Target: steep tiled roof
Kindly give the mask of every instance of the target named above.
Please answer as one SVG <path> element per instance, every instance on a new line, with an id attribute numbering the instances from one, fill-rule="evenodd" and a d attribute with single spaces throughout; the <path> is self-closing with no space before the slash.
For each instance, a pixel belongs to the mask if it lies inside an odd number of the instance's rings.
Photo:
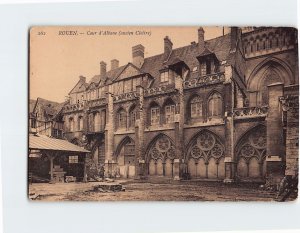
<path id="1" fill-rule="evenodd" d="M 168 65 L 176 63 L 176 61 L 181 61 L 185 63 L 191 70 L 199 65 L 199 61 L 197 60 L 197 56 L 206 51 L 214 53 L 219 61 L 227 60 L 229 54 L 230 48 L 230 34 L 225 35 L 205 41 L 205 46 L 206 50 L 202 51 L 199 51 L 198 44 L 196 43 L 185 46 L 179 48 L 173 49 L 167 61 L 166 61 L 163 53 L 161 54 L 145 58 L 144 62 L 141 68 L 142 71 L 149 74 L 154 77 L 154 81 L 152 86 L 160 85 L 159 84 L 160 69 L 161 70 L 168 67 Z M 88 86 L 93 82 L 98 85 L 101 80 L 105 81 L 106 84 L 111 83 L 114 78 L 118 77 L 128 64 L 126 64 L 115 69 L 111 70 L 106 73 L 106 77 L 100 77 L 100 75 L 95 75 L 90 81 L 87 85 Z M 197 76 L 197 72 L 193 72 L 192 76 Z"/>
<path id="2" fill-rule="evenodd" d="M 111 70 L 106 73 L 106 77 L 101 77 L 100 75 L 96 75 L 93 77 L 92 78 L 88 84 L 89 85 L 94 82 L 94 83 L 98 85 L 98 84 L 101 80 L 105 82 L 106 82 L 113 79 L 114 78 L 120 75 L 120 74 L 127 65 L 128 64 L 121 66 L 115 69 Z"/>
<path id="3" fill-rule="evenodd" d="M 41 108 L 42 108 L 46 115 L 50 118 L 54 117 L 62 108 L 64 106 L 65 102 L 63 103 L 59 103 L 52 101 L 51 101 L 38 97 L 32 110 L 32 112 L 34 111 L 37 103 L 38 103 Z M 49 118 L 48 120 L 50 120 Z"/>
<path id="4" fill-rule="evenodd" d="M 29 102 L 29 113 L 32 113 L 36 103 L 36 100 L 30 99 Z"/>
<path id="5" fill-rule="evenodd" d="M 66 140 L 51 138 L 44 135 L 31 135 L 30 133 L 29 138 L 29 149 L 49 150 L 58 151 L 69 152 L 73 152 L 86 153 L 91 151 L 86 150 L 83 148 L 71 143 Z"/>
<path id="6" fill-rule="evenodd" d="M 80 80 L 79 80 L 77 84 L 75 86 L 69 93 L 69 94 L 72 93 L 76 93 L 85 91 L 88 86 L 88 84 L 83 82 Z"/>
<path id="7" fill-rule="evenodd" d="M 192 44 L 187 46 L 181 47 L 173 50 L 168 60 L 169 61 L 176 60 L 174 59 L 179 59 L 186 63 L 188 67 L 192 70 L 194 67 L 198 66 L 199 63 L 196 57 L 200 55 L 204 51 L 199 51 L 197 44 Z M 230 48 L 230 34 L 226 34 L 226 35 L 209 40 L 205 41 L 205 46 L 207 51 L 211 51 L 215 54 L 219 61 L 226 60 L 229 54 Z M 158 78 L 160 74 L 160 70 L 164 68 L 164 65 L 167 66 L 169 62 L 165 64 L 164 58 L 164 54 L 160 54 L 155 56 L 146 58 L 143 65 L 141 69 L 145 71 L 146 73 L 150 73 L 155 79 L 153 86 L 159 85 L 159 80 Z"/>

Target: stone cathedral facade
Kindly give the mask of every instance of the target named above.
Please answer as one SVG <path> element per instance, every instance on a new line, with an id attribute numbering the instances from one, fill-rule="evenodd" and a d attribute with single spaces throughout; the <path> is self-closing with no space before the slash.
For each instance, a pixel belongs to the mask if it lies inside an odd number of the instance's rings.
<path id="1" fill-rule="evenodd" d="M 100 72 L 88 81 L 82 75 L 74 88 L 70 90 L 68 103 L 63 108 L 63 113 L 65 137 L 72 142 L 84 146 L 91 151 L 89 167 L 97 168 L 104 167 L 106 176 L 113 177 L 142 179 L 154 177 L 164 177 L 177 180 L 186 179 L 225 180 L 225 182 L 244 181 L 275 181 L 286 175 L 296 175 L 298 171 L 298 51 L 297 30 L 292 28 L 254 28 L 248 29 L 232 27 L 230 33 L 210 40 L 204 40 L 205 31 L 201 27 L 194 33 L 198 35 L 198 41 L 179 48 L 174 48 L 171 39 L 166 36 L 162 42 L 164 46 L 162 53 L 151 57 L 144 57 L 145 47 L 140 44 L 132 47 L 132 59 L 127 65 L 119 66 L 119 61 L 115 59 L 111 61 L 110 70 L 104 61 L 100 62 Z"/>

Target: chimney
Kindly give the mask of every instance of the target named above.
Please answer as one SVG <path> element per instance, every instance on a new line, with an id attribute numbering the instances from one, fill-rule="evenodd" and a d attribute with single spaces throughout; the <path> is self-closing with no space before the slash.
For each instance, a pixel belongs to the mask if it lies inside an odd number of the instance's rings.
<path id="1" fill-rule="evenodd" d="M 132 63 L 139 68 L 141 68 L 144 62 L 144 53 L 145 47 L 143 45 L 139 44 L 137 45 L 132 47 Z"/>
<path id="2" fill-rule="evenodd" d="M 231 50 L 234 50 L 236 48 L 236 44 L 238 39 L 238 27 L 231 27 L 230 29 L 231 33 L 230 32 L 230 37 L 231 43 L 230 41 L 231 45 Z"/>
<path id="3" fill-rule="evenodd" d="M 106 66 L 107 64 L 103 61 L 101 61 L 100 64 L 100 75 L 101 77 L 105 77 L 106 75 Z"/>
<path id="4" fill-rule="evenodd" d="M 202 52 L 203 51 L 205 46 L 204 35 L 205 31 L 204 30 L 201 26 L 198 30 L 198 44 L 199 52 Z"/>
<path id="5" fill-rule="evenodd" d="M 111 70 L 113 70 L 119 67 L 119 60 L 115 59 L 114 59 L 112 60 L 111 61 Z"/>
<path id="6" fill-rule="evenodd" d="M 79 76 L 80 81 L 84 83 L 86 82 L 86 77 L 85 77 L 81 75 L 82 76 Z"/>
<path id="7" fill-rule="evenodd" d="M 167 59 L 171 53 L 172 52 L 172 48 L 173 44 L 168 36 L 167 35 L 164 39 L 164 55 L 165 59 Z"/>

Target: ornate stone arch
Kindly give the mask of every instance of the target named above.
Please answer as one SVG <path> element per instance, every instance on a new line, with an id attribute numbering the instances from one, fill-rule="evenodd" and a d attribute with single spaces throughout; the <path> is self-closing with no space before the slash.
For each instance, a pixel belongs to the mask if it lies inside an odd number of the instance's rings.
<path id="1" fill-rule="evenodd" d="M 268 93 L 267 86 L 271 84 L 279 82 L 285 85 L 289 85 L 294 82 L 293 73 L 289 66 L 284 62 L 279 59 L 272 57 L 274 58 L 268 58 L 255 67 L 251 73 L 247 82 L 247 88 L 250 92 L 250 105 L 254 106 L 257 105 L 268 105 Z"/>
<path id="2" fill-rule="evenodd" d="M 185 161 L 186 161 L 191 158 L 198 159 L 203 158 L 208 163 L 212 156 L 213 157 L 218 161 L 223 157 L 225 156 L 225 149 L 223 140 L 217 135 L 211 131 L 206 129 L 203 129 L 194 135 L 186 147 Z"/>
<path id="3" fill-rule="evenodd" d="M 235 147 L 235 158 L 237 166 L 237 176 L 247 178 L 263 178 L 265 174 L 265 167 L 264 169 L 266 154 L 266 147 L 267 141 L 266 130 L 266 126 L 260 124 L 250 129 L 240 137 Z M 253 176 L 253 170 L 257 170 Z M 251 168 L 251 163 L 254 164 Z"/>
<path id="4" fill-rule="evenodd" d="M 285 85 L 289 85 L 293 83 L 294 82 L 293 77 L 294 77 L 293 72 L 289 65 L 280 59 L 273 57 L 266 59 L 256 66 L 250 74 L 250 75 L 247 82 L 247 86 L 248 90 L 252 90 L 256 87 L 257 79 L 258 81 L 260 77 L 258 75 L 259 72 L 267 70 L 270 67 L 274 67 L 281 74 L 282 78 L 283 81 Z"/>
<path id="5" fill-rule="evenodd" d="M 171 138 L 164 134 L 160 133 L 155 137 L 153 139 L 149 144 L 146 151 L 146 160 L 148 172 L 148 175 L 160 176 L 173 177 L 174 173 L 175 146 L 174 143 Z"/>
<path id="6" fill-rule="evenodd" d="M 156 160 L 161 159 L 164 161 L 167 159 L 175 159 L 175 145 L 172 139 L 168 136 L 166 134 L 160 133 L 152 139 L 147 148 L 146 153 L 146 161 L 148 164 L 151 159 Z"/>
<path id="7" fill-rule="evenodd" d="M 124 146 L 125 145 L 130 143 L 131 144 L 135 144 L 135 141 L 129 136 L 125 136 L 120 142 L 116 148 L 114 155 L 116 158 L 119 155 L 121 150 Z"/>
<path id="8" fill-rule="evenodd" d="M 224 179 L 225 175 L 225 149 L 223 141 L 214 133 L 206 129 L 204 129 L 195 134 L 189 143 L 186 148 L 185 161 L 187 167 L 187 171 L 191 178 L 219 179 Z"/>

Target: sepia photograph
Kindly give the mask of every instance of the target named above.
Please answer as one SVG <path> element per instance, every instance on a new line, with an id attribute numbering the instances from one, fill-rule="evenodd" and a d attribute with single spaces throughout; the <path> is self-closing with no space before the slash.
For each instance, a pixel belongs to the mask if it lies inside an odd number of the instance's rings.
<path id="1" fill-rule="evenodd" d="M 298 31 L 292 27 L 254 27 L 156 26 L 34 26 L 29 30 L 28 123 L 28 198 L 33 201 L 232 201 L 249 201 L 278 202 L 293 201 L 298 197 L 299 100 Z"/>

